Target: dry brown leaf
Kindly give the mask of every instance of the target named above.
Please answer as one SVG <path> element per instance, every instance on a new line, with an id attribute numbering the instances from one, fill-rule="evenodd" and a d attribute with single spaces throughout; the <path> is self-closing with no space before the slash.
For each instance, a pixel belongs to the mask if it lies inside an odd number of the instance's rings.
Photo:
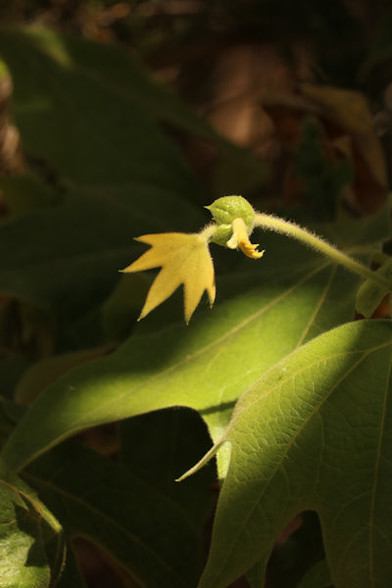
<path id="1" fill-rule="evenodd" d="M 318 86 L 311 84 L 301 84 L 300 88 L 303 94 L 313 102 L 320 110 L 323 119 L 334 126 L 338 137 L 350 137 L 352 142 L 352 157 L 355 173 L 355 185 L 356 199 L 360 212 L 374 212 L 385 200 L 388 193 L 388 184 L 386 164 L 381 143 L 375 131 L 373 118 L 368 103 L 363 95 L 358 92 L 336 88 L 329 86 Z"/>
<path id="2" fill-rule="evenodd" d="M 292 156 L 295 152 L 301 138 L 303 119 L 309 115 L 316 116 L 320 123 L 320 139 L 324 153 L 331 163 L 345 157 L 351 162 L 354 172 L 354 180 L 352 185 L 344 189 L 344 201 L 358 213 L 363 214 L 374 212 L 384 203 L 388 193 L 388 188 L 386 164 L 381 143 L 375 131 L 374 122 L 369 106 L 364 96 L 358 92 L 307 83 L 303 83 L 298 87 L 302 94 L 289 93 L 285 94 L 269 92 L 264 93 L 261 98 L 263 107 L 273 120 L 277 134 L 284 149 L 290 154 L 283 176 L 284 200 L 291 203 L 300 201 L 303 184 L 294 174 Z"/>

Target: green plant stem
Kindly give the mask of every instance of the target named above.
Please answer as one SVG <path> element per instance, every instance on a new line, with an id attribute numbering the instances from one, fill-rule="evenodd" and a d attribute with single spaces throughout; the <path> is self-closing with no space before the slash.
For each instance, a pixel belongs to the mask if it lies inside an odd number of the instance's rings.
<path id="1" fill-rule="evenodd" d="M 262 213 L 256 213 L 255 217 L 254 226 L 280 233 L 300 241 L 309 247 L 324 255 L 334 261 L 366 279 L 370 279 L 385 287 L 390 287 L 389 282 L 378 276 L 371 270 L 363 264 L 344 253 L 322 238 L 299 226 L 294 223 L 275 216 Z"/>
<path id="2" fill-rule="evenodd" d="M 217 230 L 217 225 L 214 223 L 210 223 L 210 224 L 204 227 L 199 233 L 200 236 L 208 241 L 213 237 Z"/>

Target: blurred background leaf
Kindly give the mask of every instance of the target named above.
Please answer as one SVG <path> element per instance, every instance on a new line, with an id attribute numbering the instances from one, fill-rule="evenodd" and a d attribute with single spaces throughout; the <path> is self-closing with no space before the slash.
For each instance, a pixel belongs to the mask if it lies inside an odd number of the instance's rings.
<path id="1" fill-rule="evenodd" d="M 0 579 L 4 586 L 19 586 L 23 588 L 49 588 L 59 577 L 63 566 L 65 555 L 65 548 L 64 539 L 60 525 L 26 485 L 14 476 L 0 480 Z"/>
<path id="2" fill-rule="evenodd" d="M 129 470 L 125 464 L 116 463 L 77 443 L 69 443 L 46 454 L 25 472 L 24 476 L 58 518 L 64 522 L 64 527 L 69 537 L 87 537 L 108 552 L 113 559 L 142 585 L 154 587 L 174 587 L 188 588 L 195 585 L 201 572 L 202 560 L 202 532 L 207 513 L 212 502 L 207 492 L 193 494 L 194 504 L 186 498 L 186 492 L 179 491 L 176 497 L 163 491 L 161 484 L 144 476 L 139 477 L 140 467 L 131 462 Z M 161 466 L 160 473 L 167 481 L 171 474 L 170 463 L 173 453 L 165 452 L 161 455 L 168 467 Z M 202 485 L 198 480 L 196 487 L 206 490 L 213 477 L 213 470 L 209 476 L 205 476 Z M 143 446 L 155 447 L 148 439 L 143 439 Z M 201 519 L 191 515 L 193 508 L 198 516 L 204 513 Z M 185 504 L 181 503 L 180 495 L 185 496 Z M 200 511 L 201 500 L 205 504 Z"/>

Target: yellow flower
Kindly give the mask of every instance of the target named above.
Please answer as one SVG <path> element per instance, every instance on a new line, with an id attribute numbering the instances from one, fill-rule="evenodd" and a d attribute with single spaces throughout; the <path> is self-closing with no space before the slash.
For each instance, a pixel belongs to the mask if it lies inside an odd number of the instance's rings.
<path id="1" fill-rule="evenodd" d="M 204 292 L 207 291 L 211 307 L 215 299 L 214 269 L 208 246 L 209 242 L 235 249 L 239 247 L 246 256 L 256 259 L 262 257 L 265 251 L 258 251 L 258 245 L 250 243 L 249 237 L 255 225 L 255 212 L 250 204 L 241 196 L 226 196 L 218 199 L 207 207 L 213 217 L 213 222 L 205 227 L 198 233 L 187 234 L 177 233 L 147 234 L 137 238 L 137 240 L 152 247 L 121 272 L 136 272 L 161 267 L 161 270 L 153 282 L 138 320 L 143 318 L 164 301 L 171 296 L 180 285 L 184 285 L 184 309 L 185 319 L 188 323 Z"/>
<path id="2" fill-rule="evenodd" d="M 239 247 L 244 254 L 251 258 L 260 258 L 264 255 L 264 250 L 260 252 L 257 250 L 258 244 L 252 244 L 249 239 L 247 228 L 243 219 L 241 218 L 236 218 L 232 223 L 232 228 L 233 232 L 232 236 L 226 244 L 228 248 L 235 249 Z"/>
<path id="3" fill-rule="evenodd" d="M 206 207 L 211 213 L 216 224 L 215 232 L 211 236 L 211 240 L 216 244 L 234 249 L 239 247 L 243 253 L 249 257 L 256 259 L 263 257 L 264 251 L 260 252 L 257 249 L 258 245 L 251 243 L 249 239 L 255 224 L 255 211 L 246 199 L 241 196 L 235 195 L 222 197 L 214 201 L 211 205 Z"/>
<path id="4" fill-rule="evenodd" d="M 202 234 L 167 233 L 153 234 L 140 236 L 136 240 L 147 244 L 152 247 L 121 272 L 137 272 L 159 267 L 162 268 L 152 284 L 147 296 L 145 303 L 138 320 L 143 318 L 154 309 L 173 294 L 176 289 L 182 284 L 184 285 L 184 313 L 186 322 L 188 323 L 205 290 L 207 291 L 211 307 L 215 299 L 215 291 L 214 269 L 208 246 L 208 239 Z"/>

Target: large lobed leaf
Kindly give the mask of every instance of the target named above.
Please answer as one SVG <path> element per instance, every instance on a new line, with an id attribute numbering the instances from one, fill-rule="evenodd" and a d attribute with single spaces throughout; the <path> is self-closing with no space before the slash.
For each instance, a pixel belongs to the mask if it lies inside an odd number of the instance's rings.
<path id="1" fill-rule="evenodd" d="M 278 236 L 269 235 L 270 254 L 252 273 L 237 274 L 218 282 L 218 292 L 226 300 L 194 320 L 190 327 L 173 324 L 152 332 L 143 332 L 143 327 L 113 354 L 73 370 L 49 387 L 20 422 L 4 448 L 4 457 L 10 468 L 19 469 L 54 444 L 84 428 L 171 406 L 186 406 L 198 410 L 208 425 L 212 438 L 216 441 L 227 425 L 235 402 L 262 373 L 305 341 L 326 329 L 352 317 L 356 278 L 327 264 L 320 263 L 317 257 L 298 246 L 283 242 L 277 251 Z"/>
<path id="2" fill-rule="evenodd" d="M 304 510 L 315 510 L 320 518 L 327 558 L 333 582 L 337 588 L 378 586 L 388 587 L 392 579 L 391 543 L 392 539 L 392 513 L 390 497 L 392 490 L 392 391 L 391 370 L 392 324 L 388 321 L 362 321 L 342 326 L 313 340 L 277 364 L 253 385 L 236 406 L 231 422 L 219 443 L 230 443 L 231 451 L 230 465 L 219 499 L 209 560 L 200 583 L 200 588 L 224 588 L 259 560 L 266 564 L 275 540 L 287 522 L 297 513 Z"/>

